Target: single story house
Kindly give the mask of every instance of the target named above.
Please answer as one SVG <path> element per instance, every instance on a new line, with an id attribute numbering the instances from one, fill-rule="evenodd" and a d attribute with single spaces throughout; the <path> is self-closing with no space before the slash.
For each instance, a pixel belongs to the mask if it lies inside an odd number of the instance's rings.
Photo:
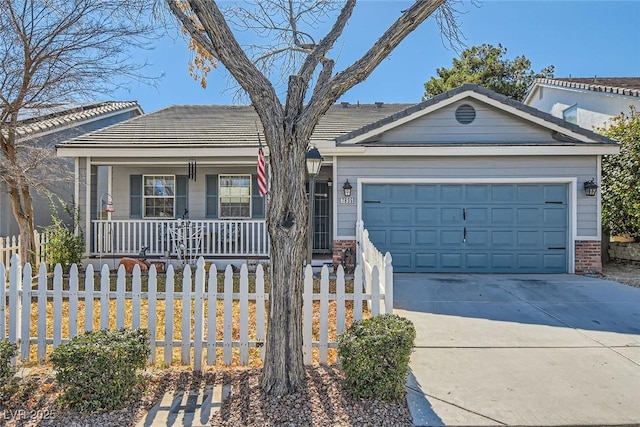
<path id="1" fill-rule="evenodd" d="M 53 149 L 56 144 L 87 132 L 91 132 L 143 114 L 142 110 L 137 102 L 126 102 L 108 101 L 104 102 L 62 103 L 22 109 L 18 119 L 18 140 L 20 144 L 26 143 Z M 14 217 L 6 183 L 0 179 L 0 236 L 10 236 L 19 235 L 19 229 Z M 34 221 L 37 228 L 51 224 L 51 214 L 47 197 L 39 194 L 32 194 L 34 207 Z M 60 179 L 52 179 L 47 189 L 69 204 L 74 202 L 74 195 L 73 186 L 68 180 Z M 68 159 L 59 159 L 68 163 L 69 176 L 74 174 L 74 166 L 72 161 Z M 59 212 L 60 218 L 70 223 L 72 219 L 67 217 L 63 212 Z"/>
<path id="2" fill-rule="evenodd" d="M 594 129 L 606 127 L 611 118 L 630 111 L 630 106 L 634 106 L 636 111 L 640 111 L 640 77 L 600 77 L 580 78 L 570 77 L 568 78 L 544 78 L 536 79 L 530 88 L 523 102 L 532 107 L 546 112 L 587 129 Z"/>
<path id="3" fill-rule="evenodd" d="M 314 254 L 318 257 L 333 255 L 333 263 L 340 262 L 346 248 L 355 246 L 356 222 L 362 220 L 373 242 L 383 251 L 391 251 L 395 272 L 591 273 L 600 271 L 600 194 L 590 183 L 599 184 L 601 155 L 618 153 L 617 142 L 478 86 L 465 85 L 418 104 L 375 104 L 343 103 L 332 106 L 315 129 L 311 142 L 323 155 L 323 166 L 316 180 Z M 257 191 L 256 162 L 258 148 L 257 117 L 251 106 L 173 106 L 58 144 L 58 156 L 76 158 L 76 191 L 86 228 L 88 257 L 124 256 L 137 253 L 141 247 L 149 247 L 149 256 L 186 258 L 201 255 L 210 260 L 269 257 L 269 243 L 263 218 L 269 202 Z M 114 205 L 106 213 L 96 195 L 96 169 L 108 168 L 107 186 Z"/>

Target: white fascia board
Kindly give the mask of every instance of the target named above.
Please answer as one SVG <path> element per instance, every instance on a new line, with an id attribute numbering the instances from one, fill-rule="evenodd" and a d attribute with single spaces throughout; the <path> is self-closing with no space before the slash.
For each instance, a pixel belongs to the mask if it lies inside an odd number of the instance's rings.
<path id="1" fill-rule="evenodd" d="M 190 146 L 186 145 L 178 147 L 130 147 L 114 145 L 107 147 L 99 147 L 85 146 L 81 147 L 65 146 L 58 147 L 56 152 L 58 157 L 89 157 L 132 158 L 178 158 L 219 157 L 223 158 L 242 157 L 255 157 L 257 160 L 257 147 L 206 147 Z M 269 155 L 268 149 L 265 149 L 265 156 Z"/>
<path id="2" fill-rule="evenodd" d="M 383 156 L 387 157 L 398 156 L 507 156 L 545 156 L 568 155 L 596 155 L 615 154 L 619 153 L 620 147 L 612 145 L 580 145 L 576 146 L 570 145 L 548 146 L 533 145 L 521 146 L 516 145 L 494 146 L 471 146 L 464 144 L 460 144 L 460 146 L 437 146 L 431 147 L 423 145 L 415 146 L 406 146 L 396 147 L 392 146 L 378 147 L 369 146 L 365 147 L 364 156 Z"/>

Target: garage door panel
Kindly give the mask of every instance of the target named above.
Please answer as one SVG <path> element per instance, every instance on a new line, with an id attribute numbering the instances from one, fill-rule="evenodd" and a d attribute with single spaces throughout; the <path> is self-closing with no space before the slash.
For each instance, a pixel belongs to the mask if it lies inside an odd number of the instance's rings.
<path id="1" fill-rule="evenodd" d="M 486 253 L 467 253 L 465 259 L 466 268 L 472 269 L 476 271 L 481 271 L 486 270 L 490 267 L 489 258 L 489 254 L 485 252 Z"/>
<path id="2" fill-rule="evenodd" d="M 376 184 L 376 186 L 363 185 L 363 197 L 368 197 L 370 203 L 362 203 L 363 219 L 373 242 L 383 252 L 390 251 L 394 258 L 395 271 L 472 272 L 526 272 L 567 272 L 568 210 L 568 186 L 563 184 L 441 184 L 412 185 Z"/>
<path id="3" fill-rule="evenodd" d="M 562 202 L 566 205 L 568 201 L 568 194 L 565 185 L 544 185 L 544 202 Z"/>
<path id="4" fill-rule="evenodd" d="M 481 248 L 490 248 L 489 230 L 473 230 L 467 232 L 466 239 L 466 245 L 470 248 L 476 249 Z"/>
<path id="5" fill-rule="evenodd" d="M 521 203 L 529 203 L 532 201 L 539 201 L 544 199 L 544 185 L 517 185 L 517 201 Z"/>
<path id="6" fill-rule="evenodd" d="M 392 262 L 394 269 L 406 270 L 410 270 L 414 267 L 411 262 L 412 258 L 412 254 L 405 252 L 394 252 L 392 256 L 393 258 Z"/>
<path id="7" fill-rule="evenodd" d="M 433 252 L 432 253 L 424 252 L 418 252 L 415 257 L 416 263 L 416 268 L 421 270 L 428 269 L 437 269 L 437 253 Z"/>
<path id="8" fill-rule="evenodd" d="M 389 224 L 388 212 L 387 208 L 375 205 L 377 206 L 368 206 L 366 209 L 367 214 L 367 218 L 366 223 L 369 228 L 377 226 L 384 226 Z"/>
<path id="9" fill-rule="evenodd" d="M 386 195 L 387 185 L 375 185 L 369 184 L 363 187 L 363 200 L 382 200 L 386 199 Z"/>
<path id="10" fill-rule="evenodd" d="M 543 235 L 542 231 L 536 230 L 530 230 L 526 231 L 517 231 L 517 249 L 536 249 L 541 247 L 543 243 Z"/>
<path id="11" fill-rule="evenodd" d="M 480 226 L 485 225 L 485 226 L 490 224 L 489 217 L 490 219 L 490 212 L 489 208 L 483 207 L 471 207 L 466 209 L 466 216 L 465 223 L 468 225 L 478 225 Z"/>
<path id="12" fill-rule="evenodd" d="M 490 202 L 509 202 L 513 203 L 516 198 L 517 194 L 516 190 L 516 186 L 512 185 L 492 185 L 491 190 L 491 197 Z"/>
<path id="13" fill-rule="evenodd" d="M 434 208 L 417 207 L 415 210 L 415 215 L 416 225 L 420 226 L 433 225 L 438 224 L 438 209 Z"/>
<path id="14" fill-rule="evenodd" d="M 543 225 L 548 226 L 565 227 L 567 220 L 566 208 L 548 208 L 544 210 L 542 217 L 543 219 Z"/>
<path id="15" fill-rule="evenodd" d="M 430 230 L 418 230 L 414 231 L 415 239 L 415 245 L 422 247 L 437 247 L 438 243 L 437 235 L 437 231 L 434 229 Z"/>
<path id="16" fill-rule="evenodd" d="M 413 209 L 410 207 L 393 207 L 389 209 L 389 217 L 391 224 L 396 225 L 413 225 Z"/>
<path id="17" fill-rule="evenodd" d="M 513 208 L 493 208 L 491 211 L 491 225 L 496 226 L 500 226 L 513 225 L 515 222 L 516 216 Z"/>
<path id="18" fill-rule="evenodd" d="M 464 185 L 442 185 L 440 193 L 440 203 L 458 203 L 463 201 L 464 191 Z"/>
<path id="19" fill-rule="evenodd" d="M 415 196 L 417 201 L 422 202 L 431 201 L 431 202 L 435 201 L 439 199 L 439 186 L 435 185 L 420 185 L 415 187 Z"/>
<path id="20" fill-rule="evenodd" d="M 458 253 L 442 253 L 440 257 L 441 261 L 441 267 L 447 269 L 456 268 L 460 268 L 462 260 L 462 254 Z"/>
<path id="21" fill-rule="evenodd" d="M 560 248 L 558 247 L 566 248 L 566 234 L 562 231 L 545 231 L 541 232 L 543 240 L 543 246 L 548 249 L 553 247 L 554 248 Z"/>
<path id="22" fill-rule="evenodd" d="M 441 245 L 445 247 L 449 246 L 461 246 L 463 243 L 464 234 L 463 236 L 463 230 L 454 229 L 456 230 L 440 230 L 440 238 L 439 240 Z"/>
<path id="23" fill-rule="evenodd" d="M 517 222 L 519 226 L 534 226 L 542 224 L 542 212 L 540 208 L 532 207 L 528 207 L 524 208 L 517 208 Z"/>
<path id="24" fill-rule="evenodd" d="M 489 200 L 491 190 L 489 185 L 475 185 L 471 186 L 466 186 L 466 198 L 465 202 L 472 203 L 486 203 L 487 200 Z"/>
<path id="25" fill-rule="evenodd" d="M 413 185 L 395 185 L 393 186 L 389 186 L 389 192 L 388 190 L 389 197 L 385 200 L 392 203 L 405 203 L 409 200 L 415 199 L 414 193 L 415 189 Z"/>
<path id="26" fill-rule="evenodd" d="M 452 225 L 463 224 L 463 208 L 440 208 L 440 224 L 445 225 Z"/>
<path id="27" fill-rule="evenodd" d="M 389 241 L 391 245 L 398 246 L 409 246 L 413 243 L 411 237 L 414 231 L 410 229 L 405 230 L 390 230 L 389 234 L 390 236 Z"/>

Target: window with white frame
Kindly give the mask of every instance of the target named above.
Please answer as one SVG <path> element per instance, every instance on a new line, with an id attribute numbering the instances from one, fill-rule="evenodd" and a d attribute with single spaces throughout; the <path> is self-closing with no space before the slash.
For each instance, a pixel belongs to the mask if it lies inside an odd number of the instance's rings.
<path id="1" fill-rule="evenodd" d="M 143 210 L 145 218 L 175 218 L 175 184 L 176 182 L 175 175 L 143 175 Z"/>
<path id="2" fill-rule="evenodd" d="M 219 213 L 219 218 L 251 218 L 251 175 L 219 175 L 219 202 L 220 206 Z"/>

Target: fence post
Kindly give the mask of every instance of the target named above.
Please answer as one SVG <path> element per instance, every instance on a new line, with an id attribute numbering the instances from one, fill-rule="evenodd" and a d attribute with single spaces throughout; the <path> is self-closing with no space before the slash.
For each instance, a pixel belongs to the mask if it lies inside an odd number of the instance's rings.
<path id="1" fill-rule="evenodd" d="M 15 254 L 11 257 L 11 261 L 9 277 L 9 330 L 9 342 L 13 343 L 17 343 L 20 329 L 20 313 L 19 290 L 22 273 L 21 263 L 19 255 Z"/>
<path id="2" fill-rule="evenodd" d="M 230 365 L 232 361 L 232 324 L 233 320 L 232 316 L 233 298 L 233 271 L 230 264 L 225 268 L 224 287 L 224 309 L 223 317 L 224 315 L 223 326 L 223 361 L 226 366 Z"/>
<path id="3" fill-rule="evenodd" d="M 149 363 L 153 365 L 156 363 L 157 331 L 157 302 L 157 274 L 156 267 L 153 263 L 149 269 L 148 286 L 148 322 L 147 324 L 150 342 L 150 350 Z"/>
<path id="4" fill-rule="evenodd" d="M 218 277 L 216 265 L 212 263 L 209 269 L 209 274 L 207 294 L 208 298 L 207 321 L 207 365 L 210 366 L 215 365 L 216 361 L 217 323 L 216 316 L 217 318 L 217 275 Z"/>
<path id="5" fill-rule="evenodd" d="M 384 288 L 385 296 L 385 313 L 389 314 L 393 313 L 393 298 L 394 300 L 393 291 L 393 274 L 392 257 L 390 253 L 386 252 L 384 259 L 384 278 L 385 290 Z"/>
<path id="6" fill-rule="evenodd" d="M 356 263 L 360 263 L 361 259 L 361 254 L 363 250 L 362 243 L 362 235 L 364 227 L 364 224 L 362 220 L 358 220 L 356 223 L 356 253 L 355 260 L 356 258 Z"/>
<path id="7" fill-rule="evenodd" d="M 28 361 L 29 357 L 30 337 L 30 321 L 31 297 L 30 293 L 31 289 L 32 273 L 31 265 L 28 262 L 23 269 L 22 287 L 22 291 L 21 334 L 20 344 L 21 354 L 21 360 L 24 362 Z"/>
<path id="8" fill-rule="evenodd" d="M 312 365 L 312 330 L 313 308 L 313 271 L 311 265 L 307 264 L 305 268 L 304 275 L 303 307 L 303 363 L 306 365 Z"/>
<path id="9" fill-rule="evenodd" d="M 165 319 L 164 342 L 164 365 L 167 367 L 171 365 L 173 358 L 173 330 L 174 308 L 174 290 L 175 286 L 174 281 L 174 270 L 172 265 L 168 265 L 166 277 L 165 296 Z"/>
<path id="10" fill-rule="evenodd" d="M 5 264 L 0 258 L 0 340 L 5 339 L 6 335 L 6 287 L 7 283 L 6 278 L 6 269 Z M 0 245 L 2 242 L 0 239 Z"/>
<path id="11" fill-rule="evenodd" d="M 241 266 L 240 275 L 240 296 L 239 303 L 240 315 L 239 324 L 240 352 L 240 365 L 248 365 L 248 292 L 249 294 L 248 285 L 248 268 L 246 263 Z"/>
<path id="12" fill-rule="evenodd" d="M 69 320 L 68 338 L 72 338 L 77 335 L 78 301 L 79 280 L 78 267 L 74 262 L 71 267 L 69 277 L 69 299 L 68 306 Z"/>
<path id="13" fill-rule="evenodd" d="M 94 302 L 94 269 L 92 264 L 88 264 L 85 272 L 84 297 L 85 309 L 85 313 L 84 330 L 88 332 L 93 330 Z"/>
<path id="14" fill-rule="evenodd" d="M 62 278 L 62 268 L 60 264 L 56 264 L 54 269 L 53 286 L 53 311 L 54 315 L 53 320 L 53 347 L 55 348 L 61 344 L 62 340 Z"/>
<path id="15" fill-rule="evenodd" d="M 44 263 L 40 265 L 38 280 L 38 295 L 37 299 L 38 309 L 37 348 L 37 358 L 38 362 L 44 362 L 46 358 L 46 342 L 47 332 L 46 328 L 47 318 L 47 275 L 46 266 Z"/>
<path id="16" fill-rule="evenodd" d="M 203 257 L 199 257 L 196 264 L 194 295 L 194 371 L 201 372 L 202 362 L 203 338 L 204 327 L 203 322 L 204 290 L 205 272 L 204 270 L 205 262 Z"/>
<path id="17" fill-rule="evenodd" d="M 192 280 L 191 267 L 188 263 L 183 270 L 182 291 L 181 310 L 182 308 L 181 329 L 181 362 L 184 366 L 190 364 L 191 319 L 191 298 Z"/>
<path id="18" fill-rule="evenodd" d="M 322 268 L 321 273 L 320 306 L 319 353 L 319 362 L 322 366 L 327 364 L 328 345 L 328 327 L 329 307 L 328 309 L 329 301 L 329 274 L 327 265 L 325 264 Z"/>

